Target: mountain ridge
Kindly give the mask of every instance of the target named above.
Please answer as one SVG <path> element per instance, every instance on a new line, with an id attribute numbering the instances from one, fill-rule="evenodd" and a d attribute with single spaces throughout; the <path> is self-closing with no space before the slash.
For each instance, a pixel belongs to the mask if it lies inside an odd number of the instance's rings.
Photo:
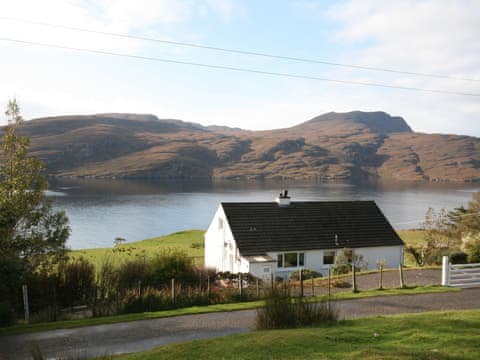
<path id="1" fill-rule="evenodd" d="M 346 113 L 329 112 L 288 128 L 257 131 L 214 125 L 209 126 L 173 119 L 160 119 L 152 114 L 134 114 L 112 113 L 88 115 L 70 115 L 35 119 L 24 123 L 18 130 L 20 134 L 30 136 L 32 154 L 44 160 L 49 175 L 61 177 L 144 178 L 214 178 L 237 179 L 369 179 L 374 178 L 416 181 L 480 181 L 480 138 L 461 135 L 422 134 L 414 132 L 402 117 L 392 116 L 384 112 L 367 112 L 355 111 Z"/>

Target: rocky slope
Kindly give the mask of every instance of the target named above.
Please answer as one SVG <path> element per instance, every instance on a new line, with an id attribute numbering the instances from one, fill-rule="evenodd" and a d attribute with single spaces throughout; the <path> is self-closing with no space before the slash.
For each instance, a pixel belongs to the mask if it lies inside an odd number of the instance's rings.
<path id="1" fill-rule="evenodd" d="M 56 176 L 144 178 L 199 178 L 260 179 L 275 178 L 356 179 L 375 178 L 423 181 L 480 181 L 480 139 L 466 136 L 425 134 L 415 133 L 401 117 L 394 117 L 382 112 L 356 112 L 346 113 L 328 113 L 296 126 L 290 128 L 267 131 L 247 131 L 219 126 L 204 127 L 198 124 L 184 122 L 177 120 L 161 120 L 152 115 L 122 114 L 106 114 L 87 116 L 67 116 L 37 119 L 25 122 L 19 131 L 31 137 L 33 154 L 43 159 L 50 174 Z"/>

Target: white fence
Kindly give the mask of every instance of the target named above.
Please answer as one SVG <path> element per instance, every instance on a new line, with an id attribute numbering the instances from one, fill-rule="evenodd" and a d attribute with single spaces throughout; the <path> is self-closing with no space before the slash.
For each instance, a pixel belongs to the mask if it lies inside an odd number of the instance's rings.
<path id="1" fill-rule="evenodd" d="M 480 263 L 468 264 L 463 264 L 453 265 L 449 263 L 448 256 L 444 256 L 442 263 L 442 286 L 467 287 L 480 287 Z"/>

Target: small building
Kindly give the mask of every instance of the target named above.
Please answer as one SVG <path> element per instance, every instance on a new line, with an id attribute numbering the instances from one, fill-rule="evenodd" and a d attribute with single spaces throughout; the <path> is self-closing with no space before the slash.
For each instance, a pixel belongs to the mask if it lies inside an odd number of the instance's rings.
<path id="1" fill-rule="evenodd" d="M 260 278 L 269 279 L 272 275 L 276 277 L 286 277 L 290 273 L 302 268 L 318 271 L 325 275 L 333 264 L 338 253 L 346 248 L 351 249 L 355 255 L 361 255 L 367 269 L 376 269 L 378 261 L 384 261 L 387 267 L 397 267 L 403 263 L 403 242 L 374 201 L 291 201 L 286 190 L 278 196 L 275 202 L 221 202 L 205 235 L 205 266 L 215 268 L 218 272 L 249 273 Z"/>

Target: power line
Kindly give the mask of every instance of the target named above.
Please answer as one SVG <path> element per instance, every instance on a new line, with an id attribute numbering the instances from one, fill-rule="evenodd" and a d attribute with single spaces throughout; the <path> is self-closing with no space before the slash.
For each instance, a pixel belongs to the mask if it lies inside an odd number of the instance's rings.
<path id="1" fill-rule="evenodd" d="M 58 45 L 39 42 L 30 41 L 8 38 L 0 38 L 0 41 L 8 42 L 25 45 L 29 45 L 68 50 L 90 53 L 137 59 L 167 63 L 179 64 L 207 68 L 265 75 L 292 78 L 330 82 L 340 84 L 360 85 L 365 86 L 386 88 L 434 93 L 463 96 L 480 97 L 480 94 L 433 89 L 401 86 L 380 83 L 366 82 L 318 77 L 306 75 L 266 71 L 253 69 L 219 65 L 193 62 L 170 59 L 111 52 L 107 51 Z"/>
<path id="2" fill-rule="evenodd" d="M 96 34 L 112 36 L 160 43 L 180 46 L 197 48 L 216 51 L 231 53 L 254 56 L 292 61 L 319 64 L 354 69 L 372 71 L 394 73 L 407 75 L 454 80 L 476 82 L 480 82 L 480 79 L 458 77 L 449 75 L 438 74 L 398 70 L 387 68 L 340 63 L 328 61 L 290 56 L 277 55 L 269 53 L 251 51 L 229 48 L 218 47 L 178 41 L 159 39 L 155 38 L 102 31 L 76 27 L 28 20 L 0 16 L 0 20 L 10 21 L 63 29 Z"/>

